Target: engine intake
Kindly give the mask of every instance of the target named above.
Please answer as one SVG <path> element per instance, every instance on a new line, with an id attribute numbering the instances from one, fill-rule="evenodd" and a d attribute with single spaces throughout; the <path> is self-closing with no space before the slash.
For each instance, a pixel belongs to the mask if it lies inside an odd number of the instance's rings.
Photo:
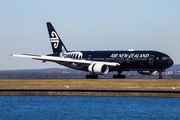
<path id="1" fill-rule="evenodd" d="M 144 75 L 152 75 L 156 73 L 156 71 L 138 71 L 139 74 Z"/>
<path id="2" fill-rule="evenodd" d="M 94 63 L 90 65 L 89 64 L 88 71 L 92 74 L 103 75 L 108 73 L 109 72 L 109 68 L 106 64 Z"/>

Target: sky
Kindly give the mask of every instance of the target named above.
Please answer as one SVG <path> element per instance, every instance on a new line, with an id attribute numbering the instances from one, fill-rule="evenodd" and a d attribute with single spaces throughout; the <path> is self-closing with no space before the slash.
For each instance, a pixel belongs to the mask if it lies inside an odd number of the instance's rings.
<path id="1" fill-rule="evenodd" d="M 156 50 L 168 54 L 173 60 L 175 64 L 180 64 L 180 1 L 178 0 L 85 0 L 31 0 L 27 1 L 21 0 L 16 1 L 14 0 L 0 0 L 0 42 L 1 40 L 0 49 L 0 70 L 36 69 L 53 68 L 58 68 L 62 66 L 50 62 L 42 63 L 41 61 L 24 58 L 19 58 L 10 56 L 11 53 L 17 54 L 26 53 L 44 55 L 52 53 L 52 51 L 46 25 L 46 22 L 51 22 L 68 50 L 126 50 L 130 49 L 141 50 Z"/>

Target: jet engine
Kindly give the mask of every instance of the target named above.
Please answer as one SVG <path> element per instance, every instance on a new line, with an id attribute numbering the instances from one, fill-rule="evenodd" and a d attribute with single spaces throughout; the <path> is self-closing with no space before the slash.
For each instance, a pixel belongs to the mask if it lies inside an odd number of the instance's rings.
<path id="1" fill-rule="evenodd" d="M 88 70 L 91 74 L 102 75 L 107 74 L 109 71 L 109 67 L 105 64 L 98 63 L 94 63 L 90 65 L 89 64 Z"/>
<path id="2" fill-rule="evenodd" d="M 144 75 L 152 75 L 156 73 L 156 71 L 138 71 L 139 74 Z"/>

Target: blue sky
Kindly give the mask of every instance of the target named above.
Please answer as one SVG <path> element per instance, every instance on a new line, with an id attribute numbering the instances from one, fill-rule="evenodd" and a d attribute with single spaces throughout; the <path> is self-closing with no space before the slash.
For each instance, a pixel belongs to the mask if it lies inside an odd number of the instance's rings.
<path id="1" fill-rule="evenodd" d="M 16 1 L 10 0 L 2 0 L 0 3 L 0 42 L 1 40 L 0 49 L 0 57 L 1 55 L 0 63 L 1 65 L 0 70 L 32 69 L 35 69 L 61 67 L 57 64 L 53 63 L 41 63 L 41 61 L 31 60 L 33 59 L 11 57 L 9 54 L 14 53 L 20 54 L 20 53 L 43 54 L 48 54 L 52 52 L 46 26 L 46 22 L 51 22 L 62 39 L 68 50 L 122 50 L 126 49 L 145 50 L 155 50 L 169 54 L 176 64 L 180 64 L 180 6 L 180 0 L 110 0 L 91 0 L 87 1 L 81 0 L 51 0 L 53 1 L 45 0 L 34 0 L 28 1 L 20 0 Z"/>

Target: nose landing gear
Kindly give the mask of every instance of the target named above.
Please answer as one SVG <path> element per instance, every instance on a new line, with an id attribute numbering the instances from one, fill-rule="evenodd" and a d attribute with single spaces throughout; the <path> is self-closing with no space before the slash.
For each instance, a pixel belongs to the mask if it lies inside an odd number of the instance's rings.
<path id="1" fill-rule="evenodd" d="M 162 74 L 160 70 L 157 72 L 159 72 L 158 79 L 162 79 Z"/>

